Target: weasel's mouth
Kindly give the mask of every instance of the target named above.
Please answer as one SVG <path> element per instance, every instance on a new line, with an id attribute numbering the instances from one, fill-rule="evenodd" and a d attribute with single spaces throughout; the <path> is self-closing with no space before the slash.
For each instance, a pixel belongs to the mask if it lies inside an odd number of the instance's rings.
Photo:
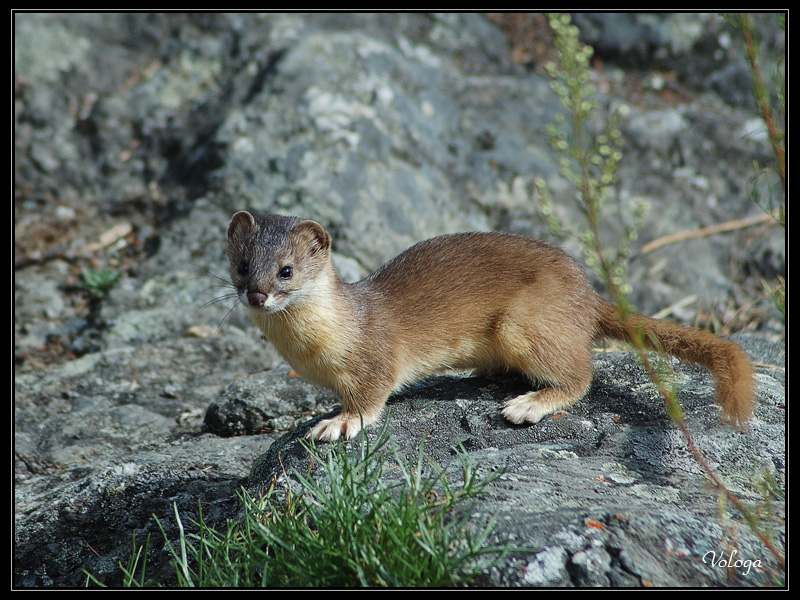
<path id="1" fill-rule="evenodd" d="M 252 310 L 259 312 L 266 312 L 270 313 L 279 311 L 283 308 L 277 301 L 274 294 L 267 294 L 257 291 L 242 291 L 239 295 L 239 299 L 242 304 Z"/>

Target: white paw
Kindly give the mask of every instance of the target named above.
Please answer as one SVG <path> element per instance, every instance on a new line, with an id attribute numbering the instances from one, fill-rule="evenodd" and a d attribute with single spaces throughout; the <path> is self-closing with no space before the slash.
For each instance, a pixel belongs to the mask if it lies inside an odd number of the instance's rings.
<path id="1" fill-rule="evenodd" d="M 339 415 L 331 419 L 327 419 L 320 421 L 317 425 L 313 427 L 309 435 L 313 439 L 319 441 L 334 441 L 342 437 L 345 439 L 351 439 L 357 435 L 362 428 L 362 421 L 361 417 L 350 417 Z"/>
<path id="2" fill-rule="evenodd" d="M 520 424 L 525 422 L 532 423 L 537 423 L 544 417 L 553 413 L 553 410 L 543 403 L 537 401 L 535 397 L 536 391 L 531 393 L 519 396 L 507 401 L 501 413 L 507 420 L 515 424 Z"/>

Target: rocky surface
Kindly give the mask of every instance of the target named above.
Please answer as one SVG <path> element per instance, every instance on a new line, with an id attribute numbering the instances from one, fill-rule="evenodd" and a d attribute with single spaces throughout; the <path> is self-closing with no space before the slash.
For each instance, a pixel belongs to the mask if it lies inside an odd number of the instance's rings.
<path id="1" fill-rule="evenodd" d="M 228 294 L 223 236 L 230 213 L 242 208 L 307 215 L 331 228 L 339 274 L 353 281 L 415 241 L 440 233 L 471 229 L 499 229 L 549 238 L 533 192 L 535 177 L 549 181 L 560 216 L 571 222 L 579 219 L 544 133 L 559 107 L 539 66 L 547 51 L 547 34 L 535 16 L 526 23 L 535 44 L 481 15 L 15 14 L 14 366 L 15 522 L 14 586 L 82 586 L 84 568 L 111 585 L 121 582 L 116 562 L 127 560 L 132 537 L 160 536 L 154 515 L 174 534 L 173 502 L 189 520 L 199 504 L 211 522 L 237 514 L 235 491 L 273 476 L 277 451 L 296 457 L 296 435 L 335 405 L 335 398 L 293 377 Z M 474 516 L 499 515 L 498 538 L 532 549 L 485 575 L 486 585 L 769 585 L 781 580 L 773 559 L 729 505 L 721 506 L 629 354 L 598 354 L 596 382 L 589 396 L 561 418 L 522 428 L 502 423 L 496 408 L 520 383 L 465 378 L 430 381 L 391 401 L 390 431 L 400 454 L 414 455 L 421 440 L 432 458 L 458 476 L 451 448 L 460 439 L 479 468 L 505 472 Z M 766 165 L 770 152 L 750 103 L 746 69 L 734 31 L 714 15 L 576 15 L 586 40 L 597 47 L 596 82 L 609 104 L 629 107 L 621 126 L 626 149 L 617 192 L 624 206 L 648 205 L 638 245 L 667 234 L 761 213 L 749 196 L 754 160 Z M 735 493 L 755 503 L 764 472 L 784 482 L 784 323 L 763 290 L 785 271 L 784 230 L 769 223 L 634 254 L 630 273 L 637 309 L 650 315 L 669 307 L 669 318 L 752 333 L 736 338 L 759 364 L 759 402 L 751 429 L 740 434 L 718 424 L 705 373 L 679 366 L 681 397 L 698 444 Z M 743 560 L 761 560 L 762 570 L 725 569 L 702 562 L 705 553 L 735 550 Z M 80 277 L 86 267 L 122 274 L 110 290 L 87 290 Z M 764 30 L 765 55 L 786 40 L 776 27 Z M 785 551 L 781 520 L 771 521 L 776 546 Z M 153 570 L 167 558 L 163 548 L 152 545 Z M 771 506 L 777 520 L 786 516 L 779 500 Z M 580 259 L 580 247 L 566 240 L 566 249 Z"/>

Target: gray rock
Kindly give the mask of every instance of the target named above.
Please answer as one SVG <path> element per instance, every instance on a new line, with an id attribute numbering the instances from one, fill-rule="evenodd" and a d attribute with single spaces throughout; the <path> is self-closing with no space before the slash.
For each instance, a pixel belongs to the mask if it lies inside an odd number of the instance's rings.
<path id="1" fill-rule="evenodd" d="M 220 395 L 219 399 L 210 405 L 204 419 L 203 430 L 219 436 L 250 435 L 267 432 L 292 430 L 300 420 L 307 420 L 308 416 L 326 411 L 337 400 L 332 393 L 323 391 L 306 382 L 291 380 L 298 377 L 286 365 L 268 372 L 253 375 L 244 380 L 232 384 Z"/>

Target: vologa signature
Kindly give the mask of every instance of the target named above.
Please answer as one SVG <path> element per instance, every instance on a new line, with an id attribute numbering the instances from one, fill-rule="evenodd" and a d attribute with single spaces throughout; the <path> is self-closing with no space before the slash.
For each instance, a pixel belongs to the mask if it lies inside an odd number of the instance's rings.
<path id="1" fill-rule="evenodd" d="M 703 556 L 703 561 L 705 564 L 708 556 L 711 555 L 711 565 L 715 567 L 728 568 L 735 568 L 746 569 L 744 575 L 749 574 L 751 568 L 761 569 L 762 566 L 760 560 L 756 559 L 755 560 L 735 558 L 738 551 L 733 549 L 727 559 L 724 552 L 721 553 L 718 559 L 715 551 L 707 551 Z"/>

